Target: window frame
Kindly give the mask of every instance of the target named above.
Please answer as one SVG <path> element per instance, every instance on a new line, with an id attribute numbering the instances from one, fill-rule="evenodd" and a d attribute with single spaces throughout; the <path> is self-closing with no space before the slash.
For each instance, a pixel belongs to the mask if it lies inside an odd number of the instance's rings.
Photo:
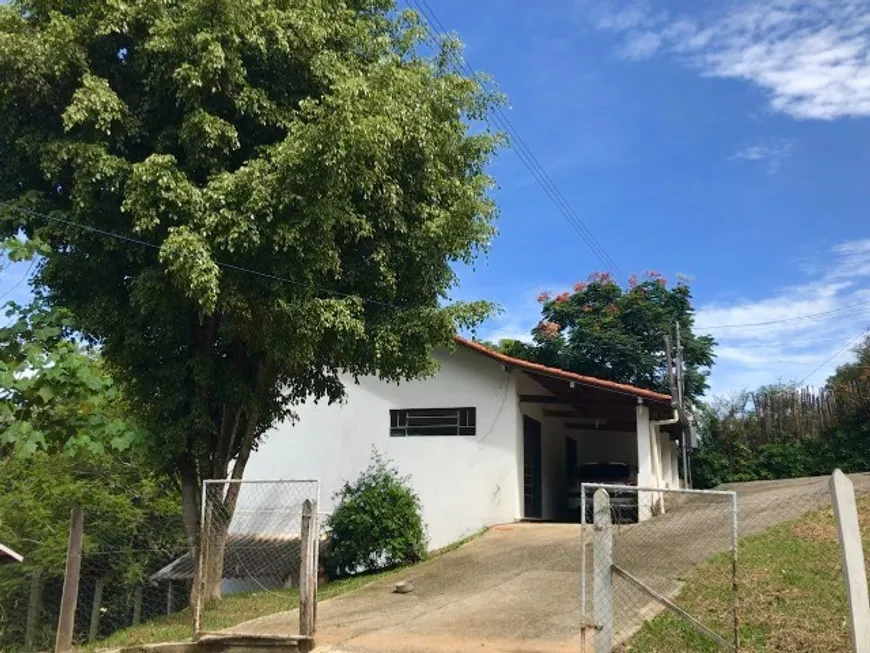
<path id="1" fill-rule="evenodd" d="M 473 437 L 477 436 L 476 423 L 476 407 L 472 406 L 447 407 L 430 408 L 390 409 L 389 414 L 390 418 L 389 435 L 396 438 L 411 437 Z"/>

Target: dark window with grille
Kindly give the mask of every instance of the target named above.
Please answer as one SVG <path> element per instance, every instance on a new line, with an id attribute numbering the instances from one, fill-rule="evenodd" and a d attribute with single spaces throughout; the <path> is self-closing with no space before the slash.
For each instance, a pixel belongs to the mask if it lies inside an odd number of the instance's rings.
<path id="1" fill-rule="evenodd" d="M 455 408 L 407 409 L 390 411 L 390 436 L 395 437 L 424 436 L 474 436 L 476 432 L 476 408 L 472 407 Z"/>

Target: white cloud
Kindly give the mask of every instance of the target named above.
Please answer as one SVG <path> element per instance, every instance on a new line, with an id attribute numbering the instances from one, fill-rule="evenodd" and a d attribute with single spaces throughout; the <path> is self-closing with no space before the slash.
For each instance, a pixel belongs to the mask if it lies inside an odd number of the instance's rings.
<path id="1" fill-rule="evenodd" d="M 531 330 L 541 319 L 541 306 L 537 299 L 541 292 L 546 290 L 548 286 L 531 286 L 531 285 L 513 294 L 510 302 L 503 305 L 504 312 L 490 320 L 480 328 L 477 334 L 480 338 L 494 342 L 504 339 L 509 339 L 532 342 Z M 560 287 L 558 284 L 548 287 Z"/>
<path id="2" fill-rule="evenodd" d="M 627 38 L 623 46 L 620 50 L 620 53 L 625 59 L 636 60 L 646 59 L 658 51 L 662 43 L 662 38 L 656 33 L 649 31 L 631 33 Z"/>
<path id="3" fill-rule="evenodd" d="M 837 366 L 851 359 L 851 349 L 840 350 L 870 325 L 870 239 L 839 244 L 827 251 L 819 265 L 801 266 L 810 273 L 802 282 L 779 290 L 768 296 L 756 299 L 709 303 L 700 307 L 697 313 L 697 332 L 710 332 L 717 340 L 717 362 L 711 378 L 712 394 L 721 394 L 780 380 L 801 381 L 819 386 Z"/>
<path id="4" fill-rule="evenodd" d="M 675 15 L 662 11 L 655 14 L 648 3 L 605 4 L 588 11 L 587 15 L 596 28 L 622 34 L 624 39 L 619 54 L 631 53 L 633 59 L 648 57 L 662 51 L 669 51 L 705 76 L 744 80 L 767 92 L 771 109 L 802 119 L 830 119 L 848 116 L 870 116 L 870 3 L 864 0 L 733 0 L 716 5 L 717 9 L 700 16 Z"/>
<path id="5" fill-rule="evenodd" d="M 778 172 L 784 160 L 790 156 L 793 148 L 793 143 L 789 141 L 773 144 L 760 143 L 743 147 L 736 152 L 729 158 L 732 160 L 743 160 L 753 162 L 766 162 L 766 168 L 768 173 L 772 175 Z"/>

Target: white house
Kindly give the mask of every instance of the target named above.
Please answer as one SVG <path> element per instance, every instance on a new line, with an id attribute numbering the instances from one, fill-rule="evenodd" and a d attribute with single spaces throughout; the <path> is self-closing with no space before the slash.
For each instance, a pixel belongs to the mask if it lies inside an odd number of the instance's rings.
<path id="1" fill-rule="evenodd" d="M 577 517 L 567 514 L 567 474 L 580 462 L 621 461 L 636 466 L 638 487 L 678 487 L 677 444 L 667 429 L 679 429 L 679 425 L 655 423 L 672 419 L 671 397 L 653 391 L 583 376 L 509 357 L 459 337 L 454 352 L 439 351 L 440 370 L 432 377 L 396 385 L 366 376 L 357 383 L 346 379 L 347 400 L 342 404 L 312 403 L 298 407 L 299 421 L 280 424 L 268 434 L 248 463 L 245 479 L 320 479 L 321 512 L 332 511 L 332 496 L 346 480 L 354 480 L 368 464 L 373 446 L 392 460 L 403 475 L 408 475 L 420 498 L 432 548 L 437 548 L 491 525 L 525 519 L 554 520 Z M 641 519 L 650 515 L 641 508 Z"/>

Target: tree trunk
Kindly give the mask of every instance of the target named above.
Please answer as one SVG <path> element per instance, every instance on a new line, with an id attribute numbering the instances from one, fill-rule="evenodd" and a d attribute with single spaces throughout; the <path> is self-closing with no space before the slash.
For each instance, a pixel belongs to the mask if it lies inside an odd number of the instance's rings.
<path id="1" fill-rule="evenodd" d="M 226 549 L 228 524 L 223 524 L 212 522 L 206 552 L 206 557 L 203 567 L 203 572 L 205 576 L 205 582 L 204 599 L 206 604 L 220 599 L 222 595 L 222 583 L 224 576 L 224 562 Z"/>
<path id="2" fill-rule="evenodd" d="M 189 598 L 189 604 L 191 611 L 195 610 L 200 585 L 199 581 L 198 566 L 200 530 L 200 522 L 199 483 L 195 468 L 186 462 L 182 467 L 182 513 L 188 552 L 194 563 L 194 576 Z"/>
<path id="3" fill-rule="evenodd" d="M 190 596 L 190 607 L 194 610 L 201 591 L 205 604 L 221 598 L 224 562 L 230 525 L 240 490 L 239 483 L 209 485 L 205 515 L 200 514 L 199 491 L 201 481 L 195 464 L 185 465 L 182 476 L 182 492 L 185 527 L 192 558 L 195 563 L 194 581 Z M 255 391 L 250 401 L 233 409 L 227 406 L 222 407 L 220 423 L 216 436 L 212 441 L 217 450 L 212 451 L 207 465 L 204 460 L 198 471 L 204 476 L 210 470 L 214 479 L 227 479 L 230 463 L 235 460 L 229 479 L 241 480 L 258 431 L 261 405 L 269 379 L 266 360 L 260 360 L 256 366 Z M 200 536 L 207 529 L 208 534 L 205 542 L 200 542 Z M 205 557 L 199 560 L 204 547 Z M 238 441 L 238 451 L 234 450 Z"/>

